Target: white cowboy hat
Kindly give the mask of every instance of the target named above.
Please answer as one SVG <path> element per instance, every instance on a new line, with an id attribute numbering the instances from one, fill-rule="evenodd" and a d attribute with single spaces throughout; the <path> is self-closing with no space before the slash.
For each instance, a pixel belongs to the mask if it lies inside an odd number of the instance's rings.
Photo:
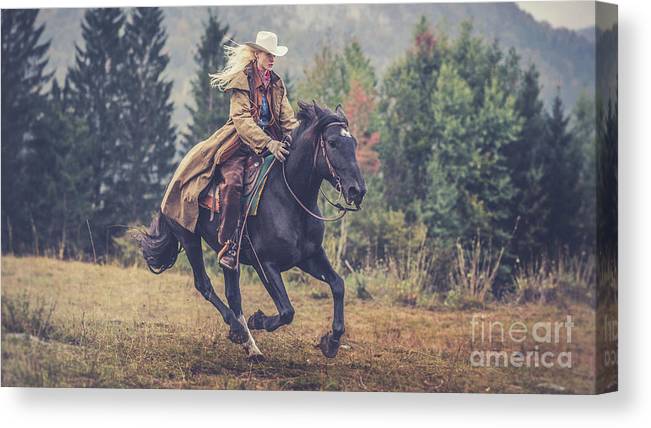
<path id="1" fill-rule="evenodd" d="M 266 31 L 259 31 L 257 34 L 255 43 L 253 42 L 245 42 L 245 44 L 252 47 L 266 52 L 276 56 L 283 56 L 287 53 L 288 49 L 286 46 L 278 46 L 278 38 L 276 34 L 272 32 Z"/>

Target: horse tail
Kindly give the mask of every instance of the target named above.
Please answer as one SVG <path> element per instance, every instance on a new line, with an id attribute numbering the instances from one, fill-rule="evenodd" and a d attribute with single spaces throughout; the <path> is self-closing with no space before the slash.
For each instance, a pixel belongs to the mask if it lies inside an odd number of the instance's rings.
<path id="1" fill-rule="evenodd" d="M 159 274 L 170 268 L 175 264 L 178 255 L 181 250 L 181 246 L 165 218 L 163 214 L 159 211 L 153 219 L 148 229 L 144 231 L 139 231 L 135 233 L 135 237 L 138 242 L 149 270 L 155 274 Z"/>

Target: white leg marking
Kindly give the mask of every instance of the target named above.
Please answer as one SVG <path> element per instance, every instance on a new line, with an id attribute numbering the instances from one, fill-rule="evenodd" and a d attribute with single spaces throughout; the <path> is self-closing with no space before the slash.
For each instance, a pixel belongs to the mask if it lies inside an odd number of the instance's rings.
<path id="1" fill-rule="evenodd" d="M 247 353 L 247 357 L 251 357 L 257 355 L 262 355 L 261 351 L 259 350 L 247 325 L 247 322 L 243 314 L 238 318 L 238 319 L 245 328 L 248 336 L 248 341 L 243 344 L 244 347 Z"/>

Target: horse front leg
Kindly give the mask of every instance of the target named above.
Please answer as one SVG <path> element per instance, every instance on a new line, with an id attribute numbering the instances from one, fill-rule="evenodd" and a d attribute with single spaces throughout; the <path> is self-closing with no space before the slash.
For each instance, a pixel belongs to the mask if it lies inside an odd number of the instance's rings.
<path id="1" fill-rule="evenodd" d="M 256 311 L 248 320 L 248 327 L 253 330 L 259 330 L 263 329 L 269 332 L 273 331 L 280 327 L 292 323 L 295 312 L 288 297 L 280 272 L 274 264 L 270 263 L 263 263 L 264 275 L 260 269 L 261 266 L 253 265 L 257 272 L 266 289 L 273 301 L 278 311 L 278 315 L 270 316 L 265 315 L 261 310 Z M 265 281 L 265 276 L 269 280 Z"/>
<path id="2" fill-rule="evenodd" d="M 299 268 L 316 278 L 329 284 L 333 298 L 334 313 L 331 333 L 326 333 L 320 340 L 319 347 L 326 358 L 334 358 L 337 354 L 340 344 L 340 339 L 345 330 L 344 323 L 344 300 L 345 288 L 343 279 L 338 275 L 332 267 L 322 247 L 318 253 L 298 265 Z"/>

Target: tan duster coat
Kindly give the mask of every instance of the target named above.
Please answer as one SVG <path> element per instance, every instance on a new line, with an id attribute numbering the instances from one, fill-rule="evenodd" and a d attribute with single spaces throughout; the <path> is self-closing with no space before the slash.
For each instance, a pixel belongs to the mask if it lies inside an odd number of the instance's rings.
<path id="1" fill-rule="evenodd" d="M 199 211 L 198 198 L 201 192 L 210 182 L 216 168 L 226 159 L 243 143 L 248 145 L 257 153 L 261 153 L 272 139 L 257 124 L 252 115 L 253 107 L 249 98 L 249 87 L 246 70 L 231 80 L 225 90 L 231 94 L 229 119 L 226 124 L 191 149 L 182 160 L 168 185 L 161 204 L 161 212 L 188 230 L 194 232 L 197 223 Z M 284 84 L 278 75 L 272 71 L 270 104 L 273 116 L 278 122 L 283 134 L 287 134 L 298 125 L 294 112 L 288 100 Z"/>

